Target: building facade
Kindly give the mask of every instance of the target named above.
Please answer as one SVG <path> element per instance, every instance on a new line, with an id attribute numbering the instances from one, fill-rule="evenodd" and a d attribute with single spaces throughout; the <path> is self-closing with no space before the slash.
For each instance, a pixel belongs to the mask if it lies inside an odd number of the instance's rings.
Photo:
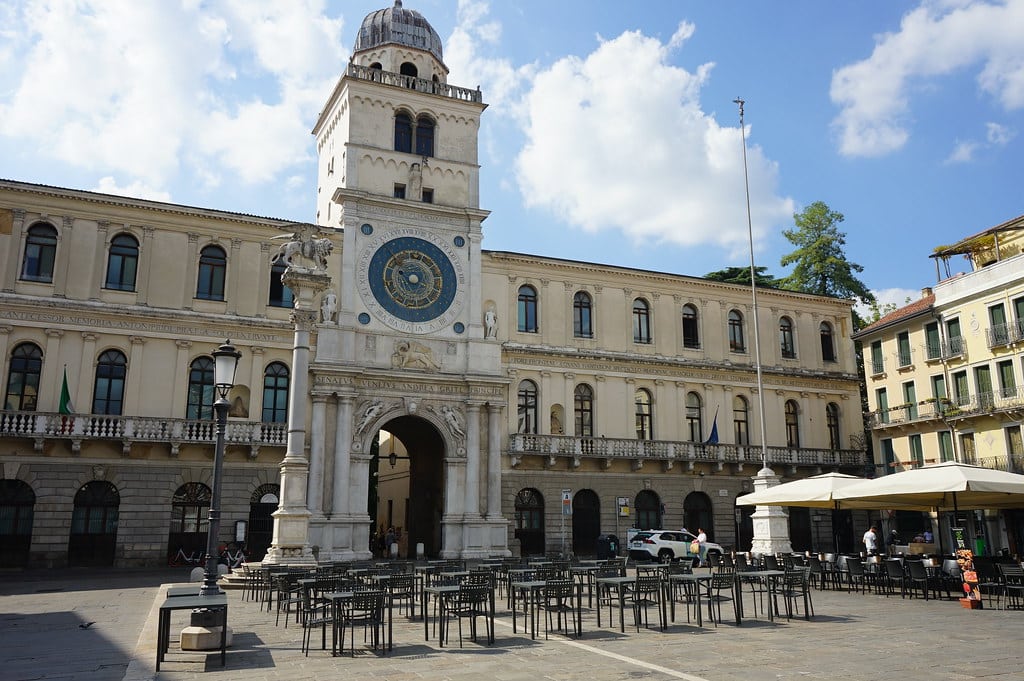
<path id="1" fill-rule="evenodd" d="M 7 391 L 0 417 L 0 553 L 12 564 L 139 565 L 189 561 L 204 545 L 213 449 L 211 352 L 227 337 L 243 354 L 233 390 L 223 488 L 223 545 L 244 544 L 255 558 L 274 545 L 271 519 L 281 497 L 296 328 L 309 325 L 310 360 L 302 394 L 306 443 L 297 454 L 309 483 L 299 492 L 308 515 L 306 543 L 322 559 L 370 556 L 373 532 L 382 523 L 400 526 L 410 552 L 457 557 L 552 552 L 593 553 L 599 533 L 625 534 L 627 527 L 702 526 L 716 542 L 741 548 L 750 541 L 750 517 L 733 504 L 766 458 L 779 474 L 792 478 L 828 470 L 863 471 L 862 429 L 850 302 L 766 289 L 757 296 L 764 393 L 757 390 L 750 289 L 694 277 L 482 249 L 486 211 L 479 207 L 478 131 L 485 106 L 481 92 L 448 84 L 440 39 L 423 17 L 397 3 L 364 19 L 353 56 L 313 128 L 318 154 L 317 230 L 332 246 L 324 262 L 331 282 L 313 322 L 295 313 L 291 291 L 282 283 L 292 242 L 279 238 L 315 227 L 275 219 L 0 180 L 0 348 Z M 794 511 L 790 523 L 795 549 L 829 546 L 832 520 Z M 396 486 L 380 432 L 399 443 L 403 486 Z"/>
<path id="2" fill-rule="evenodd" d="M 877 468 L 884 474 L 942 461 L 958 461 L 1024 474 L 1024 445 L 1020 429 L 1024 412 L 1024 364 L 1021 353 L 1024 341 L 1024 217 L 1019 217 L 934 252 L 940 280 L 934 287 L 923 289 L 921 298 L 891 313 L 856 334 L 863 347 L 871 433 Z M 978 516 L 977 534 L 988 538 L 989 548 L 1022 548 L 1015 512 Z M 950 275 L 950 265 L 962 257 L 969 263 L 970 271 Z M 911 514 L 901 514 L 909 525 L 899 529 L 905 535 L 917 531 Z"/>

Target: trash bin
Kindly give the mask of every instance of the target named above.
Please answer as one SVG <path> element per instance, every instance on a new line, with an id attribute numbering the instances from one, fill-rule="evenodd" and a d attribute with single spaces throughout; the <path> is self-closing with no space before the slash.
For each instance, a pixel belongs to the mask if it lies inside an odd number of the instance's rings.
<path id="1" fill-rule="evenodd" d="M 607 559 L 614 558 L 618 555 L 619 547 L 619 540 L 617 536 L 609 534 L 602 534 L 597 537 L 596 550 L 596 558 L 601 559 Z"/>

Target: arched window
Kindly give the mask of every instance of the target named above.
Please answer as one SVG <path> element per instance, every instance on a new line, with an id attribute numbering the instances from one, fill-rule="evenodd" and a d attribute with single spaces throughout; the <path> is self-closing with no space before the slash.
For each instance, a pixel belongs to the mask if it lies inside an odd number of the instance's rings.
<path id="1" fill-rule="evenodd" d="M 269 298 L 268 304 L 273 307 L 277 307 L 290 308 L 294 306 L 294 296 L 290 288 L 284 285 L 281 278 L 288 266 L 280 260 L 271 267 Z"/>
<path id="2" fill-rule="evenodd" d="M 730 310 L 728 317 L 728 329 L 730 352 L 741 353 L 746 352 L 743 324 L 743 316 L 738 310 Z"/>
<path id="3" fill-rule="evenodd" d="M 695 349 L 700 347 L 699 326 L 698 312 L 695 306 L 688 304 L 683 306 L 682 313 L 683 347 L 688 348 Z"/>
<path id="4" fill-rule="evenodd" d="M 733 398 L 734 438 L 735 445 L 749 445 L 749 403 L 745 397 L 738 395 Z"/>
<path id="5" fill-rule="evenodd" d="M 118 234 L 111 241 L 108 258 L 105 288 L 114 290 L 131 291 L 135 290 L 139 250 L 138 241 L 131 234 Z"/>
<path id="6" fill-rule="evenodd" d="M 820 341 L 823 361 L 828 362 L 836 362 L 836 357 L 832 326 L 826 322 L 821 322 L 819 329 Z"/>
<path id="7" fill-rule="evenodd" d="M 686 396 L 686 418 L 688 430 L 689 441 L 694 442 L 703 442 L 702 419 L 702 401 L 700 395 L 695 392 L 689 392 Z"/>
<path id="8" fill-rule="evenodd" d="M 780 317 L 779 327 L 780 349 L 782 357 L 790 359 L 796 358 L 796 352 L 792 320 L 786 316 Z"/>
<path id="9" fill-rule="evenodd" d="M 829 441 L 829 446 L 831 450 L 837 450 L 841 449 L 840 431 L 839 408 L 836 403 L 829 403 L 826 408 L 826 416 Z"/>
<path id="10" fill-rule="evenodd" d="M 434 151 L 435 122 L 429 116 L 420 116 L 417 120 L 415 141 L 417 155 L 428 157 L 434 157 Z"/>
<path id="11" fill-rule="evenodd" d="M 227 258 L 224 250 L 218 246 L 210 245 L 203 248 L 200 255 L 196 298 L 210 300 L 224 300 Z"/>
<path id="12" fill-rule="evenodd" d="M 104 481 L 91 481 L 82 486 L 75 495 L 68 547 L 68 561 L 70 566 L 111 566 L 114 560 L 120 501 L 118 491 L 111 483 Z"/>
<path id="13" fill-rule="evenodd" d="M 214 380 L 214 361 L 209 357 L 204 356 L 195 359 L 190 365 L 187 400 L 186 419 L 212 419 L 213 415 L 212 407 L 215 399 Z"/>
<path id="14" fill-rule="evenodd" d="M 579 437 L 591 437 L 594 435 L 593 424 L 593 391 L 589 385 L 584 384 L 580 384 L 575 387 L 574 394 L 575 428 L 575 435 Z"/>
<path id="15" fill-rule="evenodd" d="M 787 441 L 787 446 L 792 447 L 800 447 L 799 419 L 799 413 L 797 403 L 792 400 L 788 400 L 785 404 L 785 421 Z"/>
<path id="16" fill-rule="evenodd" d="M 262 421 L 266 423 L 282 423 L 287 422 L 287 413 L 289 378 L 289 370 L 285 364 L 278 362 L 272 362 L 264 370 Z"/>
<path id="17" fill-rule="evenodd" d="M 653 423 L 652 400 L 651 393 L 647 390 L 642 388 L 635 391 L 635 423 L 637 440 L 649 440 L 653 439 Z"/>
<path id="18" fill-rule="evenodd" d="M 518 419 L 518 428 L 517 432 L 522 433 L 536 434 L 538 426 L 538 393 L 537 386 L 533 381 L 524 380 L 519 384 L 517 409 Z"/>
<path id="19" fill-rule="evenodd" d="M 25 280 L 52 283 L 57 243 L 57 230 L 47 223 L 37 223 L 28 228 L 21 277 Z"/>
<path id="20" fill-rule="evenodd" d="M 15 347 L 11 354 L 4 408 L 8 410 L 35 411 L 37 407 L 37 400 L 43 355 L 40 349 L 34 343 L 22 343 Z"/>
<path id="21" fill-rule="evenodd" d="M 127 362 L 126 356 L 118 350 L 109 350 L 102 353 L 99 357 L 95 372 L 92 413 L 96 414 L 117 415 L 122 414 Z"/>
<path id="22" fill-rule="evenodd" d="M 34 512 L 36 497 L 31 487 L 26 483 L 17 479 L 0 479 L 0 567 L 23 567 L 28 563 L 30 552 Z"/>
<path id="23" fill-rule="evenodd" d="M 189 482 L 178 487 L 173 496 L 168 541 L 168 554 L 176 564 L 180 558 L 202 559 L 206 548 L 209 525 L 209 508 L 213 494 L 208 486 L 199 482 Z"/>
<path id="24" fill-rule="evenodd" d="M 654 492 L 650 490 L 643 490 L 635 496 L 636 527 L 639 529 L 658 529 L 662 527 L 661 505 L 659 496 Z"/>
<path id="25" fill-rule="evenodd" d="M 411 116 L 404 112 L 400 112 L 395 115 L 394 132 L 394 145 L 395 151 L 411 153 L 412 149 L 412 138 L 413 128 Z"/>
<path id="26" fill-rule="evenodd" d="M 632 308 L 633 330 L 633 339 L 635 343 L 641 343 L 648 344 L 652 342 L 651 330 L 650 309 L 648 303 L 644 300 L 639 298 L 634 300 Z"/>
<path id="27" fill-rule="evenodd" d="M 416 66 L 411 62 L 404 62 L 400 65 L 400 69 L 399 74 L 415 78 L 418 77 L 418 70 Z"/>
<path id="28" fill-rule="evenodd" d="M 536 290 L 532 287 L 528 285 L 524 285 L 519 288 L 518 295 L 518 331 L 523 332 L 535 333 L 538 331 L 537 308 L 538 304 Z"/>
<path id="29" fill-rule="evenodd" d="M 696 536 L 702 528 L 710 540 L 714 539 L 713 515 L 711 499 L 704 492 L 691 492 L 685 498 L 683 504 L 683 511 L 684 527 Z"/>
<path id="30" fill-rule="evenodd" d="M 592 315 L 592 303 L 590 295 L 585 292 L 581 291 L 574 294 L 573 305 L 573 328 L 574 336 L 581 338 L 593 338 Z"/>
<path id="31" fill-rule="evenodd" d="M 530 488 L 526 488 L 519 491 L 514 499 L 515 523 L 514 535 L 520 542 L 521 555 L 540 555 L 545 553 L 544 520 L 544 498 L 538 490 Z"/>

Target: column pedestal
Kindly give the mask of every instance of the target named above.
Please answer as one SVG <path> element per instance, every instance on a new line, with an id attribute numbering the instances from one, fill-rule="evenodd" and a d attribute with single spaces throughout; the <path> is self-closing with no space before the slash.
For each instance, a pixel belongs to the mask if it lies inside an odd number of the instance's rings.
<path id="1" fill-rule="evenodd" d="M 792 553 L 792 548 L 788 532 L 788 516 L 781 506 L 756 506 L 755 511 L 751 516 L 753 523 L 753 538 L 751 552 L 755 554 L 765 554 Z M 754 492 L 758 492 L 780 484 L 781 480 L 770 468 L 762 468 L 753 479 Z"/>

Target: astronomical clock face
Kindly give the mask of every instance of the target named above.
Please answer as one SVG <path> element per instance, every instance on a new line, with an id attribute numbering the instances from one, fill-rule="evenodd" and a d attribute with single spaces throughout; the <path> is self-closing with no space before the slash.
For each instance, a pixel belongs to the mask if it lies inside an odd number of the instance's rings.
<path id="1" fill-rule="evenodd" d="M 361 253 L 358 264 L 359 290 L 364 303 L 384 323 L 397 330 L 414 333 L 430 333 L 451 325 L 462 306 L 464 277 L 458 254 L 454 248 L 435 238 L 413 230 L 397 230 L 383 234 L 370 242 Z"/>

